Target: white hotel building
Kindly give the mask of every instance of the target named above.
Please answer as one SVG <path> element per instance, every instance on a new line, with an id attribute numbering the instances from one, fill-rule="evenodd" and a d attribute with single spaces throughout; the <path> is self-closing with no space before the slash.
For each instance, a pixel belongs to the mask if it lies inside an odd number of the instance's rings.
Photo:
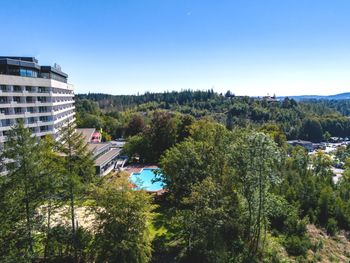
<path id="1" fill-rule="evenodd" d="M 48 134 L 52 134 L 57 137 L 58 128 L 69 121 L 74 121 L 75 110 L 73 86 L 67 83 L 68 75 L 62 72 L 59 66 L 52 67 L 50 66 L 40 66 L 35 58 L 31 57 L 0 57 L 0 142 L 4 142 L 7 133 L 18 119 L 22 119 L 25 126 L 29 128 L 36 136 L 40 137 Z"/>

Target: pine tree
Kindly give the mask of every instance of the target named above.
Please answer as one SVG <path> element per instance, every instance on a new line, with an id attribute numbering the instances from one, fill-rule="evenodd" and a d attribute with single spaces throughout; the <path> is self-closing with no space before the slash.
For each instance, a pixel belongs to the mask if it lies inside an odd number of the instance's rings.
<path id="1" fill-rule="evenodd" d="M 77 225 L 75 213 L 75 203 L 80 194 L 87 190 L 89 184 L 94 180 L 95 170 L 94 170 L 92 154 L 88 149 L 87 144 L 84 140 L 83 135 L 77 132 L 73 123 L 68 122 L 61 128 L 59 141 L 60 143 L 60 151 L 63 155 L 64 161 L 64 173 L 67 186 L 66 195 L 70 204 L 70 216 L 72 231 L 72 242 L 73 254 L 75 262 L 78 262 L 77 235 Z"/>
<path id="2" fill-rule="evenodd" d="M 39 224 L 38 208 L 40 204 L 40 179 L 38 169 L 39 156 L 38 151 L 39 146 L 36 138 L 32 136 L 30 131 L 24 127 L 23 122 L 18 122 L 10 131 L 3 149 L 1 156 L 6 173 L 1 179 L 2 209 L 6 212 L 1 214 L 1 220 L 2 224 L 9 223 L 7 231 L 8 237 L 5 233 L 1 238 L 10 239 L 6 246 L 8 250 L 4 252 L 2 256 L 12 258 L 18 261 L 22 260 L 25 262 L 31 262 L 35 257 L 33 232 L 38 228 Z"/>
<path id="3" fill-rule="evenodd" d="M 64 177 L 64 171 L 63 160 L 62 156 L 58 152 L 59 145 L 52 136 L 46 136 L 41 142 L 39 151 L 40 157 L 40 173 L 43 187 L 42 188 L 45 205 L 44 204 L 43 209 L 46 213 L 46 224 L 44 228 L 46 230 L 44 244 L 44 261 L 53 256 L 55 252 L 51 241 L 53 233 L 52 232 L 52 216 L 58 208 L 62 206 L 63 202 L 62 201 Z"/>

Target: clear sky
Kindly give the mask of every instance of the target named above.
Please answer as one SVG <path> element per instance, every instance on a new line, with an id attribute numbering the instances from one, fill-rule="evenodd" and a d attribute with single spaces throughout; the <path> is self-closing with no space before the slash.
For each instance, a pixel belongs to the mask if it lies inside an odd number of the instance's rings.
<path id="1" fill-rule="evenodd" d="M 180 0 L 61 0 L 57 1 L 41 0 L 13 0 L 0 2 L 0 16 L 2 23 L 0 34 L 0 55 L 34 56 L 38 58 L 40 63 L 49 65 L 57 62 L 68 75 L 70 82 L 75 85 L 76 93 L 89 92 L 100 92 L 114 94 L 130 94 L 188 89 L 213 89 L 218 92 L 230 90 L 238 95 L 263 95 L 276 93 L 277 95 L 318 94 L 332 94 L 350 91 L 350 0 L 344 0 Z"/>

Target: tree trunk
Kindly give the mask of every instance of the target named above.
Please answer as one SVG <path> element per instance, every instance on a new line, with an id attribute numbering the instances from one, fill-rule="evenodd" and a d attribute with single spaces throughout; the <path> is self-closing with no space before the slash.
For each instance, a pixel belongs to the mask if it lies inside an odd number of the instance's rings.
<path id="1" fill-rule="evenodd" d="M 34 252 L 33 249 L 32 230 L 30 214 L 28 186 L 29 184 L 28 180 L 29 176 L 27 173 L 27 165 L 25 157 L 21 160 L 23 160 L 23 173 L 24 177 L 25 197 L 25 206 L 26 220 L 27 236 L 29 244 L 28 245 L 29 257 L 30 261 L 32 261 Z"/>
<path id="2" fill-rule="evenodd" d="M 49 199 L 47 215 L 47 225 L 46 242 L 44 254 L 44 262 L 46 262 L 50 248 L 51 228 L 50 224 L 51 218 L 51 199 Z"/>
<path id="3" fill-rule="evenodd" d="M 74 197 L 73 188 L 71 185 L 70 190 L 70 203 L 71 215 L 72 233 L 72 242 L 74 257 L 74 262 L 78 262 L 77 250 L 76 241 L 76 235 L 75 218 L 74 201 Z"/>
<path id="4" fill-rule="evenodd" d="M 73 172 L 72 165 L 74 152 L 73 154 L 73 144 L 72 139 L 73 134 L 68 134 L 69 137 L 67 141 L 68 145 L 68 170 L 70 178 L 70 204 L 71 214 L 72 234 L 72 242 L 74 257 L 74 262 L 78 263 L 77 247 L 76 232 L 75 220 L 74 197 L 74 185 L 72 177 L 73 177 Z M 67 125 L 70 125 L 69 121 Z"/>
<path id="5" fill-rule="evenodd" d="M 25 187 L 25 198 L 26 216 L 27 234 L 29 245 L 28 243 L 29 249 L 29 257 L 31 261 L 34 253 L 33 252 L 32 234 L 31 225 L 30 215 L 29 200 L 27 185 Z"/>
<path id="6" fill-rule="evenodd" d="M 262 205 L 263 199 L 262 201 L 263 195 L 262 197 L 263 192 L 262 185 L 262 173 L 260 168 L 259 171 L 259 178 L 258 176 L 259 184 L 259 205 L 258 209 L 257 224 L 257 235 L 255 247 L 255 254 L 258 250 L 259 244 L 260 243 L 261 225 L 261 219 L 262 209 Z"/>

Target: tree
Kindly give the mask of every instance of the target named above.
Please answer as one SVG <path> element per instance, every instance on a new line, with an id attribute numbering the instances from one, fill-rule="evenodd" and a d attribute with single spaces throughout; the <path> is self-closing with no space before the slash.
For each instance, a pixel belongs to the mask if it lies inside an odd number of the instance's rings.
<path id="1" fill-rule="evenodd" d="M 312 158 L 312 162 L 314 174 L 322 178 L 324 178 L 327 180 L 331 178 L 333 174 L 331 170 L 331 166 L 332 162 L 331 158 L 322 151 L 317 151 L 315 155 Z"/>
<path id="2" fill-rule="evenodd" d="M 59 145 L 51 135 L 49 135 L 42 139 L 38 151 L 40 156 L 40 160 L 39 164 L 40 168 L 40 174 L 42 186 L 42 196 L 45 203 L 41 208 L 46 214 L 46 224 L 44 228 L 46 233 L 44 244 L 44 259 L 45 261 L 55 256 L 55 251 L 53 239 L 55 239 L 54 233 L 52 230 L 52 216 L 62 204 L 62 199 L 64 188 L 64 165 L 62 157 L 59 153 Z"/>
<path id="3" fill-rule="evenodd" d="M 140 133 L 145 129 L 145 125 L 143 117 L 139 114 L 134 114 L 136 115 L 133 115 L 126 128 L 125 134 L 127 135 L 125 136 L 132 136 L 136 135 Z"/>
<path id="4" fill-rule="evenodd" d="M 158 162 L 160 157 L 164 151 L 172 146 L 176 143 L 177 133 L 177 129 L 179 121 L 177 117 L 172 114 L 168 112 L 162 111 L 155 111 L 152 118 L 150 127 L 148 131 L 148 135 L 152 150 L 150 158 L 150 161 Z"/>
<path id="5" fill-rule="evenodd" d="M 175 203 L 179 203 L 182 198 L 189 195 L 193 185 L 210 176 L 220 178 L 222 175 L 230 173 L 228 162 L 227 149 L 232 135 L 224 126 L 209 120 L 201 120 L 193 124 L 190 128 L 190 137 L 184 141 L 177 144 L 165 152 L 161 159 L 160 164 L 162 171 L 164 183 L 167 185 L 168 193 Z"/>
<path id="6" fill-rule="evenodd" d="M 97 103 L 93 101 L 86 99 L 81 99 L 83 100 L 78 100 L 76 104 L 77 110 L 80 112 L 88 113 L 90 114 L 97 115 L 101 112 Z"/>
<path id="7" fill-rule="evenodd" d="M 264 251 L 264 243 L 268 225 L 269 188 L 279 182 L 278 175 L 282 158 L 280 150 L 272 138 L 262 133 L 242 131 L 229 132 L 222 126 L 206 120 L 202 120 L 195 123 L 191 128 L 190 137 L 166 151 L 161 160 L 162 174 L 171 200 L 179 211 L 179 220 L 181 227 L 180 236 L 184 239 L 182 256 L 189 262 L 226 262 L 238 256 L 244 254 L 247 260 L 255 258 L 258 253 Z M 240 226 L 240 222 L 244 222 L 244 229 Z M 226 237 L 224 232 L 233 234 Z M 239 216 L 232 211 L 233 207 Z M 241 243 L 248 242 L 245 247 Z M 231 252 L 226 248 L 231 247 Z M 238 251 L 233 251 L 233 247 Z"/>
<path id="8" fill-rule="evenodd" d="M 182 139 L 178 135 L 180 124 L 181 122 L 178 116 L 168 112 L 162 111 L 155 111 L 152 116 L 151 124 L 141 133 L 128 138 L 128 142 L 125 146 L 125 153 L 129 154 L 129 156 L 138 155 L 141 161 L 152 163 L 153 162 L 158 162 L 160 157 L 164 152 L 164 151 L 172 146 L 176 143 L 178 139 Z"/>
<path id="9" fill-rule="evenodd" d="M 18 122 L 9 132 L 1 157 L 7 173 L 1 178 L 2 210 L 6 213 L 1 213 L 1 224 L 8 224 L 8 228 L 3 232 L 5 236 L 1 236 L 2 241 L 10 239 L 6 246 L 3 261 L 7 261 L 5 257 L 9 256 L 19 260 L 21 259 L 25 262 L 33 261 L 36 255 L 34 240 L 34 231 L 39 229 L 40 222 L 40 218 L 38 214 L 38 209 L 41 199 L 40 193 L 41 187 L 38 164 L 39 162 L 39 147 L 38 142 L 35 137 L 32 137 L 31 132 L 25 128 L 22 122 Z"/>
<path id="10" fill-rule="evenodd" d="M 281 147 L 285 146 L 286 142 L 286 137 L 282 130 L 278 125 L 269 123 L 270 124 L 264 124 L 260 129 L 260 131 L 264 132 L 267 135 L 271 136 L 271 137 L 279 147 Z"/>
<path id="11" fill-rule="evenodd" d="M 77 124 L 78 122 L 79 127 L 84 128 L 94 128 L 99 129 L 103 127 L 104 126 L 103 119 L 99 116 L 86 113 L 83 113 L 81 117 L 79 114 Z"/>
<path id="12" fill-rule="evenodd" d="M 190 128 L 191 126 L 195 121 L 194 117 L 190 115 L 181 115 L 180 120 L 180 122 L 178 126 L 177 137 L 177 142 L 181 142 L 182 141 L 186 138 L 190 136 Z"/>
<path id="13" fill-rule="evenodd" d="M 227 98 L 230 98 L 235 96 L 229 89 L 225 94 L 226 99 Z"/>
<path id="14" fill-rule="evenodd" d="M 141 162 L 145 162 L 149 160 L 151 155 L 150 151 L 152 151 L 152 149 L 148 137 L 140 135 L 134 135 L 136 136 L 129 137 L 127 141 L 127 142 L 123 148 L 123 154 L 127 155 L 130 159 L 137 158 L 139 158 L 140 163 Z"/>
<path id="15" fill-rule="evenodd" d="M 149 226 L 152 215 L 151 211 L 155 208 L 151 203 L 151 196 L 143 190 L 137 191 L 132 189 L 128 180 L 128 174 L 120 173 L 118 178 L 112 177 L 104 178 L 103 182 L 100 187 L 95 188 L 93 194 L 95 202 L 95 210 L 97 222 L 97 227 L 94 246 L 96 253 L 96 262 L 136 262 L 138 263 L 149 262 L 151 255 L 151 242 L 149 230 Z"/>
<path id="16" fill-rule="evenodd" d="M 181 226 L 181 230 L 179 236 L 183 241 L 183 246 L 180 255 L 180 259 L 186 262 L 236 262 L 243 249 L 243 245 L 241 241 L 242 233 L 242 227 L 240 221 L 241 210 L 240 201 L 237 194 L 229 181 L 225 181 L 218 182 L 212 177 L 206 177 L 203 181 L 199 182 L 192 187 L 191 194 L 182 200 L 185 209 L 180 210 L 176 218 Z"/>
<path id="17" fill-rule="evenodd" d="M 238 102 L 240 103 L 236 103 L 229 109 L 226 124 L 228 129 L 231 129 L 235 126 L 233 125 L 237 125 L 241 127 L 245 127 L 247 125 L 248 121 L 249 108 L 248 104 Z"/>
<path id="18" fill-rule="evenodd" d="M 327 142 L 330 140 L 331 136 L 331 135 L 327 130 L 323 135 L 323 139 Z"/>
<path id="19" fill-rule="evenodd" d="M 232 161 L 236 168 L 238 182 L 240 183 L 239 188 L 244 200 L 246 211 L 246 237 L 249 241 L 249 250 L 248 257 L 257 253 L 259 249 L 263 249 L 268 222 L 267 212 L 268 196 L 268 191 L 271 185 L 278 182 L 277 176 L 281 159 L 281 155 L 277 146 L 272 139 L 261 133 L 252 132 L 250 133 L 244 132 L 232 147 L 231 151 L 232 155 Z"/>
<path id="20" fill-rule="evenodd" d="M 321 190 L 320 195 L 318 202 L 319 210 L 318 214 L 319 218 L 319 223 L 323 224 L 323 225 L 327 224 L 328 220 L 333 216 L 334 212 L 334 210 L 335 198 L 333 189 L 330 186 L 326 186 Z"/>
<path id="21" fill-rule="evenodd" d="M 163 176 L 162 178 L 168 190 L 168 193 L 174 202 L 179 202 L 184 196 L 188 196 L 190 194 L 191 188 L 194 184 L 199 182 L 211 175 L 211 171 L 209 169 L 209 164 L 215 156 L 210 153 L 210 149 L 206 143 L 189 140 L 178 144 L 171 148 L 170 150 L 166 151 L 160 162 Z"/>
<path id="22" fill-rule="evenodd" d="M 302 176 L 306 174 L 308 166 L 309 160 L 308 152 L 307 151 L 304 147 L 300 146 L 295 146 L 292 151 L 291 154 L 292 167 Z"/>
<path id="23" fill-rule="evenodd" d="M 75 262 L 78 262 L 77 240 L 77 224 L 75 214 L 75 207 L 76 197 L 83 192 L 86 191 L 90 183 L 94 180 L 95 172 L 92 154 L 88 149 L 81 133 L 76 132 L 74 124 L 68 122 L 60 129 L 60 145 L 59 150 L 62 154 L 64 158 L 64 173 L 66 180 L 66 196 L 70 203 L 70 214 L 72 233 L 72 245 L 74 258 Z"/>
<path id="24" fill-rule="evenodd" d="M 318 120 L 314 118 L 308 118 L 303 121 L 300 131 L 300 137 L 306 140 L 309 140 L 313 142 L 318 142 L 322 141 L 323 137 L 323 130 L 319 120 Z"/>

